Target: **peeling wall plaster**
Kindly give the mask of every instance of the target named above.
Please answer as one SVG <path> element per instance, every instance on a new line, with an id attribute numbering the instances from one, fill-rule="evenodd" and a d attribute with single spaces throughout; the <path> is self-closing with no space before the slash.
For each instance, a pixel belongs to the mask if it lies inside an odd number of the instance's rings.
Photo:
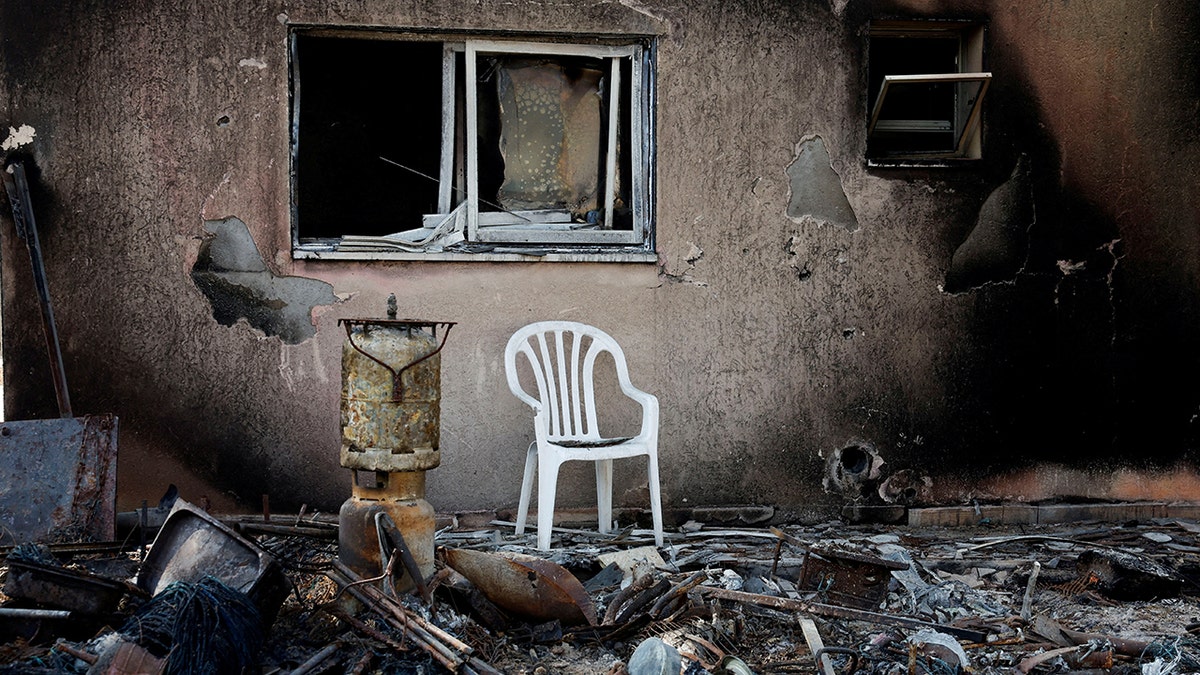
<path id="1" fill-rule="evenodd" d="M 233 217 L 222 220 L 206 221 L 204 227 L 212 236 L 204 241 L 192 273 L 193 281 L 211 303 L 214 319 L 222 325 L 231 326 L 243 319 L 268 336 L 276 336 L 288 344 L 297 344 L 313 337 L 316 331 L 311 319 L 312 309 L 318 305 L 329 305 L 337 301 L 331 285 L 322 281 L 299 277 L 277 276 L 267 268 L 245 223 Z"/>
<path id="2" fill-rule="evenodd" d="M 837 493 L 853 501 L 857 501 L 870 492 L 869 488 L 875 485 L 880 477 L 885 461 L 877 450 L 869 443 L 859 440 L 854 440 L 831 452 L 826 461 L 826 471 L 822 483 L 826 492 Z"/>
<path id="3" fill-rule="evenodd" d="M 1022 156 L 1008 179 L 991 193 L 982 205 L 974 226 L 965 240 L 954 253 L 944 286 L 946 292 L 958 292 L 991 283 L 1013 280 L 1024 264 L 1028 246 L 1029 229 L 1034 226 L 1035 212 L 1028 159 Z"/>
<path id="4" fill-rule="evenodd" d="M 821 136 L 812 136 L 803 140 L 797 145 L 795 157 L 786 170 L 790 180 L 787 216 L 794 221 L 809 218 L 840 227 L 850 232 L 856 231 L 859 227 L 859 222 L 848 200 L 839 175 L 833 168 L 830 157 Z"/>

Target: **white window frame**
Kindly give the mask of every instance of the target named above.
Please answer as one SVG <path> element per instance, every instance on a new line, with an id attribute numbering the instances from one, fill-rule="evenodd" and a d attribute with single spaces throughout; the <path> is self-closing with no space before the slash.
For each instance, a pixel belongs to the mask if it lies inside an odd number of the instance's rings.
<path id="1" fill-rule="evenodd" d="M 954 131 L 955 139 L 954 150 L 915 150 L 903 152 L 868 154 L 868 164 L 874 166 L 902 165 L 924 160 L 973 160 L 982 158 L 982 117 L 983 105 L 993 74 L 982 70 L 983 60 L 984 26 L 976 22 L 936 20 L 873 21 L 869 31 L 870 39 L 887 38 L 952 38 L 958 40 L 959 46 L 954 72 L 885 75 L 868 117 L 867 145 L 877 132 L 903 132 L 915 134 Z M 977 82 L 978 88 L 973 99 L 957 93 L 955 104 L 945 119 L 900 120 L 881 117 L 888 93 L 902 87 L 920 84 L 966 85 Z"/>
<path id="2" fill-rule="evenodd" d="M 653 52 L 645 36 L 631 36 L 622 40 L 604 39 L 605 44 L 570 43 L 529 39 L 512 40 L 448 34 L 397 34 L 387 36 L 377 33 L 375 38 L 442 43 L 442 119 L 436 214 L 426 214 L 420 228 L 382 237 L 354 235 L 350 226 L 338 241 L 301 242 L 293 224 L 293 257 L 310 259 L 487 260 L 528 260 L 531 256 L 550 261 L 656 262 L 653 246 Z M 606 146 L 602 147 L 600 222 L 591 226 L 571 222 L 567 211 L 480 211 L 477 72 L 481 55 L 526 55 L 534 57 L 586 57 L 607 60 L 604 77 Z M 631 184 L 621 190 L 628 195 L 631 229 L 613 229 L 616 207 L 613 186 L 626 165 Z M 483 252 L 460 251 L 443 247 L 464 240 L 488 249 Z M 354 36 L 371 31 L 332 31 L 328 34 Z M 460 54 L 465 91 L 458 90 Z M 627 121 L 629 138 L 621 141 Z M 627 89 L 628 101 L 621 95 Z"/>
<path id="3" fill-rule="evenodd" d="M 955 149 L 952 153 L 926 152 L 914 152 L 911 156 L 932 157 L 965 157 L 968 153 L 968 145 L 979 126 L 982 110 L 982 104 L 992 78 L 991 72 L 976 73 L 952 73 L 921 75 L 886 75 L 872 112 L 868 128 L 868 136 L 873 135 L 877 131 L 896 131 L 914 133 L 953 131 L 956 135 Z M 925 84 L 929 83 L 978 83 L 979 88 L 965 116 L 960 105 L 956 105 L 949 120 L 920 119 L 916 120 L 880 119 L 888 92 L 894 88 L 912 84 Z"/>
<path id="4" fill-rule="evenodd" d="M 466 193 L 466 227 L 468 240 L 491 243 L 522 243 L 624 245 L 640 244 L 646 241 L 648 227 L 644 152 L 645 124 L 642 47 L 638 45 L 611 46 L 482 40 L 467 40 L 462 44 L 465 53 Z M 479 212 L 478 165 L 478 98 L 476 82 L 480 54 L 507 54 L 541 56 L 577 56 L 604 59 L 608 62 L 606 88 L 609 98 L 603 183 L 604 193 L 601 229 L 574 230 L 571 224 L 543 223 L 533 214 L 526 212 L 483 214 Z M 629 110 L 631 141 L 630 145 L 632 230 L 614 230 L 614 183 L 617 170 L 617 143 L 622 105 L 612 103 L 612 98 L 621 96 L 621 59 L 629 60 L 632 81 Z M 443 103 L 443 151 L 441 172 L 443 179 L 453 171 L 454 97 L 452 93 Z M 454 78 L 454 54 L 448 51 L 445 62 L 446 78 L 452 82 Z M 449 201 L 448 188 L 443 188 L 445 203 L 441 213 L 448 213 Z"/>

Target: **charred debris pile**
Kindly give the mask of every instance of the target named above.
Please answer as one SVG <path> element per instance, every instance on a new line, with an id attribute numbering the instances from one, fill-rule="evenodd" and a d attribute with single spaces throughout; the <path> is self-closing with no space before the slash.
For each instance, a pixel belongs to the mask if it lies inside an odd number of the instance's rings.
<path id="1" fill-rule="evenodd" d="M 367 577 L 337 558 L 337 518 L 319 514 L 215 516 L 179 499 L 151 538 L 136 530 L 122 543 L 25 544 L 6 548 L 0 673 L 610 673 L 614 674 L 747 673 L 1180 673 L 1200 671 L 1200 525 L 1186 520 L 1007 528 L 902 528 L 838 523 L 758 529 L 718 529 L 691 521 L 656 548 L 650 531 L 628 529 L 614 535 L 558 528 L 551 552 L 538 551 L 533 534 L 515 536 L 512 522 L 494 521 L 482 529 L 442 528 L 436 535 L 437 554 L 432 574 L 423 574 L 394 524 L 378 518 L 379 569 Z"/>

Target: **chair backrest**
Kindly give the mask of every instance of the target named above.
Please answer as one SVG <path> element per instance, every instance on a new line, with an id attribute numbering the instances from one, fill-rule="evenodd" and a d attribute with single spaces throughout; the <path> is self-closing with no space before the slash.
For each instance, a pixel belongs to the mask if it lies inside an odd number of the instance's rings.
<path id="1" fill-rule="evenodd" d="M 607 351 L 614 359 L 619 383 L 623 390 L 631 388 L 626 360 L 622 350 L 613 338 L 602 330 L 583 323 L 566 321 L 547 321 L 534 323 L 521 328 L 510 338 L 505 351 L 505 367 L 510 390 L 520 399 L 538 410 L 548 426 L 547 433 L 550 439 L 576 438 L 599 439 L 595 402 L 594 374 L 596 358 Z M 536 393 L 527 392 L 521 385 L 517 365 L 517 354 L 525 355 L 531 365 L 537 387 Z"/>

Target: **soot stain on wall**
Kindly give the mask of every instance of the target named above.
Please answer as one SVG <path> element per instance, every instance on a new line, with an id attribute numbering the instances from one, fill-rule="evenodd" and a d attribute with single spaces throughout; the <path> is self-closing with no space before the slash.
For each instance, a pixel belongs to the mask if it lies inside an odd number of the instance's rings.
<path id="1" fill-rule="evenodd" d="M 333 304 L 337 299 L 330 284 L 314 279 L 290 276 L 277 276 L 266 266 L 245 223 L 232 217 L 221 220 L 205 221 L 205 229 L 211 236 L 205 239 L 191 274 L 194 282 L 212 304 L 214 318 L 222 325 L 231 326 L 243 319 L 268 336 L 276 336 L 288 344 L 298 344 L 314 336 L 316 331 L 310 317 L 313 306 Z"/>
<path id="2" fill-rule="evenodd" d="M 993 191 L 983 203 L 973 229 L 954 253 L 945 284 L 946 292 L 958 292 L 990 283 L 1012 280 L 1022 269 L 1028 248 L 1028 232 L 1036 219 L 1030 181 L 1029 163 L 1025 157 L 1021 157 L 1008 180 Z"/>

